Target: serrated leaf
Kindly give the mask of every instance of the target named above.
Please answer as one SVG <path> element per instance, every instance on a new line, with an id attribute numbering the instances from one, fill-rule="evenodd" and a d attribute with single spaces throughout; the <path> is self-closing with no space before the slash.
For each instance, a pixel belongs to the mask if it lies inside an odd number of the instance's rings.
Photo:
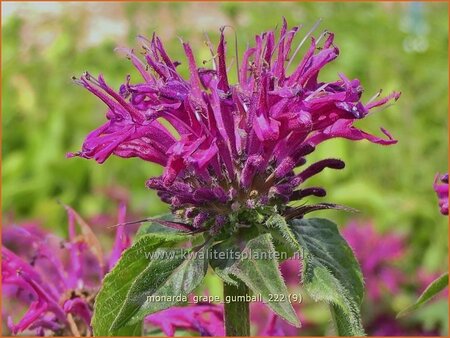
<path id="1" fill-rule="evenodd" d="M 360 336 L 365 334 L 362 326 L 360 310 L 364 292 L 363 280 L 359 265 L 350 247 L 340 234 L 336 225 L 326 219 L 313 218 L 309 219 L 298 219 L 290 221 L 291 228 L 303 250 L 303 265 L 302 280 L 304 288 L 315 301 L 324 301 L 330 304 L 330 309 L 336 325 L 337 334 L 345 336 Z"/>
<path id="2" fill-rule="evenodd" d="M 268 229 L 271 230 L 270 232 L 274 238 L 290 247 L 293 251 L 299 251 L 300 247 L 295 236 L 287 223 L 285 218 L 278 214 L 272 214 L 267 220 L 265 224 Z"/>
<path id="3" fill-rule="evenodd" d="M 237 262 L 236 257 L 231 256 L 231 250 L 240 251 L 235 245 L 234 240 L 226 240 L 215 245 L 211 247 L 211 257 L 210 264 L 214 271 L 223 281 L 236 286 L 238 285 L 237 281 L 230 274 L 230 268 Z"/>
<path id="4" fill-rule="evenodd" d="M 260 294 L 262 298 L 271 309 L 277 314 L 295 326 L 300 327 L 300 323 L 295 312 L 289 300 L 289 293 L 280 272 L 275 250 L 272 243 L 272 236 L 267 233 L 258 236 L 246 242 L 234 243 L 229 240 L 211 248 L 219 252 L 224 252 L 225 259 L 219 259 L 211 260 L 211 265 L 218 275 L 228 282 L 235 283 L 232 278 L 237 278 L 243 282 L 256 294 Z M 285 295 L 281 302 L 270 301 L 271 295 Z M 233 260 L 231 251 L 235 252 Z M 213 258 L 219 254 L 212 254 Z"/>
<path id="5" fill-rule="evenodd" d="M 427 287 L 414 304 L 405 309 L 398 313 L 397 318 L 405 315 L 421 307 L 433 298 L 448 286 L 448 273 L 445 273 L 436 279 Z"/>
<path id="6" fill-rule="evenodd" d="M 202 281 L 207 272 L 208 264 L 208 257 L 206 253 L 207 248 L 203 246 L 200 250 L 186 249 L 159 249 L 155 252 L 160 258 L 153 259 L 144 270 L 136 277 L 131 286 L 122 307 L 111 325 L 111 330 L 113 331 L 127 325 L 142 321 L 145 316 L 163 310 L 179 303 L 183 296 L 187 297 Z M 150 301 L 149 296 L 159 297 L 163 301 Z"/>
<path id="7" fill-rule="evenodd" d="M 146 268 L 149 263 L 146 254 L 155 250 L 160 247 L 169 247 L 185 239 L 181 236 L 158 235 L 154 234 L 152 235 L 146 235 L 142 237 L 131 247 L 124 252 L 115 267 L 103 279 L 102 286 L 95 300 L 92 323 L 94 334 L 98 336 L 115 335 L 127 335 L 131 334 L 137 329 L 135 325 L 118 331 L 109 331 L 111 324 L 116 317 L 125 300 L 129 288 L 136 277 Z"/>

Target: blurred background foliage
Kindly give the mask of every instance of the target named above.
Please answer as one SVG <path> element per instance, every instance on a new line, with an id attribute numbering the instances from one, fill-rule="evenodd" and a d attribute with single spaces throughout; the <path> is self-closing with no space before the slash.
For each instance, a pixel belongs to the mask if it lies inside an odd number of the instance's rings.
<path id="1" fill-rule="evenodd" d="M 371 116 L 361 123 L 369 131 L 379 133 L 379 125 L 387 128 L 399 141 L 396 146 L 384 147 L 368 143 L 337 140 L 321 145 L 312 156 L 314 160 L 331 156 L 345 159 L 346 169 L 342 171 L 329 171 L 317 176 L 312 183 L 327 187 L 327 201 L 347 205 L 360 210 L 355 214 L 328 212 L 322 215 L 337 221 L 342 227 L 351 218 L 371 219 L 379 231 L 397 231 L 408 237 L 408 255 L 402 266 L 413 280 L 419 267 L 431 272 L 447 270 L 448 232 L 447 219 L 439 214 L 436 197 L 432 187 L 435 173 L 447 171 L 448 131 L 448 54 L 448 7 L 445 3 L 193 3 L 47 3 L 2 3 L 2 202 L 3 222 L 38 219 L 57 233 L 65 232 L 65 214 L 57 200 L 71 205 L 84 216 L 113 212 L 112 203 L 99 190 L 110 187 L 125 187 L 130 193 L 130 209 L 137 214 L 149 216 L 166 211 L 167 207 L 160 202 L 155 193 L 144 188 L 145 179 L 161 172 L 160 167 L 135 159 L 112 158 L 102 165 L 81 159 L 65 159 L 65 153 L 79 149 L 86 134 L 104 121 L 104 105 L 93 96 L 71 82 L 71 77 L 87 70 L 95 74 L 102 72 L 109 83 L 118 88 L 128 73 L 138 79 L 128 60 L 114 52 L 115 46 L 127 46 L 139 49 L 135 37 L 139 34 L 150 36 L 155 31 L 161 36 L 171 57 L 186 63 L 178 37 L 191 42 L 199 60 L 209 59 L 209 52 L 203 41 L 205 31 L 217 42 L 219 26 L 230 25 L 238 32 L 238 45 L 241 53 L 256 33 L 279 26 L 284 15 L 290 25 L 304 24 L 304 33 L 320 18 L 324 19 L 318 31 L 328 29 L 336 34 L 336 44 L 341 50 L 340 57 L 322 72 L 323 79 L 334 79 L 341 72 L 352 78 L 359 78 L 365 88 L 364 99 L 368 100 L 382 87 L 384 95 L 394 90 L 402 90 L 402 96 L 396 104 Z M 433 321 L 446 321 L 448 307 L 441 307 L 420 317 L 433 327 Z M 394 307 L 400 308 L 415 298 L 406 292 L 394 298 Z M 229 30 L 229 59 L 234 57 L 234 36 Z"/>

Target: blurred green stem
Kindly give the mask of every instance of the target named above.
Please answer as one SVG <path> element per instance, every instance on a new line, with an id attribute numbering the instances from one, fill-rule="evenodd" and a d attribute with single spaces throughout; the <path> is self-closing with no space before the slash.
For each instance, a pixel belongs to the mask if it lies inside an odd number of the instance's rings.
<path id="1" fill-rule="evenodd" d="M 239 281 L 237 286 L 226 283 L 224 283 L 224 308 L 225 310 L 224 317 L 226 336 L 249 336 L 250 334 L 249 302 L 244 300 L 248 294 L 249 296 L 249 289 L 243 282 Z"/>

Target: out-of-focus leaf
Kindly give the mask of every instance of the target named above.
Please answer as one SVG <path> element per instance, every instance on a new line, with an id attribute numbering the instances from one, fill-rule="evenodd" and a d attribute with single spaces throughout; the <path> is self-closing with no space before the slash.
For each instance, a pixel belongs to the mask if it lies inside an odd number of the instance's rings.
<path id="1" fill-rule="evenodd" d="M 432 299 L 447 287 L 448 287 L 448 273 L 445 273 L 433 281 L 423 292 L 414 304 L 403 310 L 398 313 L 397 318 L 405 315 L 421 307 L 426 303 Z"/>

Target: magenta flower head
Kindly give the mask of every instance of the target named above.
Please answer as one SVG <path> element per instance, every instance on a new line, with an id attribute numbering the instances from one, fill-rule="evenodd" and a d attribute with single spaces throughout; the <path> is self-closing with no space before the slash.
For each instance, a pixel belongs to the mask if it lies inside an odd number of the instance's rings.
<path id="1" fill-rule="evenodd" d="M 133 82 L 129 76 L 117 92 L 108 85 L 102 75 L 95 77 L 87 72 L 73 80 L 101 99 L 108 108 L 106 114 L 107 122 L 88 135 L 80 152 L 67 155 L 95 159 L 100 164 L 113 155 L 125 158 L 135 157 L 164 166 L 164 174 L 147 180 L 147 187 L 156 190 L 163 201 L 169 204 L 194 229 L 219 229 L 228 223 L 239 224 L 242 215 L 255 210 L 270 209 L 286 215 L 289 211 L 287 202 L 300 200 L 312 195 L 325 196 L 325 189 L 305 186 L 305 181 L 327 168 L 342 169 L 345 162 L 334 158 L 324 159 L 305 167 L 306 158 L 321 142 L 338 137 L 353 140 L 365 139 L 378 144 L 389 145 L 397 142 L 383 129 L 384 139 L 355 128 L 354 123 L 368 115 L 371 110 L 399 97 L 399 93 L 395 92 L 382 99 L 375 97 L 367 102 L 361 100 L 363 89 L 358 79 L 351 80 L 341 74 L 335 82 L 323 82 L 319 80 L 319 73 L 323 67 L 338 57 L 340 51 L 334 44 L 334 34 L 325 31 L 318 39 L 311 37 L 309 49 L 291 73 L 288 69 L 299 49 L 291 53 L 291 45 L 300 27 L 289 29 L 285 20 L 277 36 L 274 30 L 255 36 L 255 44 L 244 52 L 238 65 L 238 80 L 236 84 L 229 83 L 224 28 L 220 32 L 220 39 L 216 48 L 206 39 L 212 55 L 211 68 L 200 67 L 189 44 L 182 42 L 191 78 L 185 80 L 177 70 L 180 63 L 169 58 L 161 41 L 155 34 L 151 40 L 140 37 L 144 51 L 144 60 L 139 59 L 131 49 L 126 53 L 143 79 Z M 311 31 L 302 41 L 308 41 Z M 293 170 L 304 166 L 298 173 Z"/>
<path id="2" fill-rule="evenodd" d="M 448 182 L 449 184 L 448 177 L 448 172 L 447 174 L 441 175 L 436 175 L 434 185 L 434 189 L 438 197 L 439 201 L 440 212 L 444 215 L 448 215 L 448 201 L 449 189 Z"/>

